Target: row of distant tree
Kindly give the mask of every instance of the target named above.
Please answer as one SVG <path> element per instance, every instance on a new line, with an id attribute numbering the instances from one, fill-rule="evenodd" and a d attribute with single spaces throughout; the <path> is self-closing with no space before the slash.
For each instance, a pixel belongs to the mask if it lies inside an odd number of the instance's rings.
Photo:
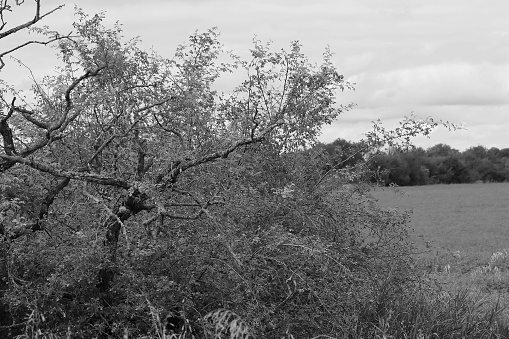
<path id="1" fill-rule="evenodd" d="M 475 146 L 461 152 L 445 144 L 438 144 L 427 149 L 420 148 L 404 151 L 387 150 L 368 155 L 362 152 L 362 145 L 354 143 L 342 139 L 338 139 L 332 143 L 318 145 L 328 154 L 330 161 L 330 167 L 334 166 L 339 167 L 352 166 L 368 158 L 369 167 L 375 174 L 372 179 L 386 185 L 395 184 L 402 186 L 408 186 L 434 184 L 469 183 L 482 182 L 502 182 L 509 181 L 509 148 L 500 149 L 493 147 L 489 149 L 483 146 Z"/>

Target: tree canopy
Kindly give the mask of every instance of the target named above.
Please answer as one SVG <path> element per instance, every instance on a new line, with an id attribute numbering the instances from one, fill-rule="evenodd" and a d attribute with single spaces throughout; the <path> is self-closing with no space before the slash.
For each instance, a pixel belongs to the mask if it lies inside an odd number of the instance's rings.
<path id="1" fill-rule="evenodd" d="M 438 144 L 426 150 L 419 148 L 409 150 L 393 152 L 380 152 L 372 157 L 371 168 L 380 171 L 380 176 L 374 177 L 372 181 L 378 181 L 385 185 L 395 184 L 401 186 L 408 186 L 434 184 L 469 183 L 484 182 L 504 182 L 509 181 L 508 149 L 500 149 L 493 147 L 489 149 L 482 146 L 471 147 L 462 152 L 443 144 Z"/>

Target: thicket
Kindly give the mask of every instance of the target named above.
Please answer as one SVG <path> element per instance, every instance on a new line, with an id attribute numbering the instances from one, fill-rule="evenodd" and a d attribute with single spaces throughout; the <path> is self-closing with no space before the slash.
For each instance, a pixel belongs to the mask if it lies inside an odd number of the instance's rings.
<path id="1" fill-rule="evenodd" d="M 0 154 L 0 337 L 5 338 L 310 338 L 491 338 L 507 335 L 502 310 L 498 305 L 482 305 L 465 294 L 446 295 L 414 265 L 407 235 L 407 215 L 380 208 L 369 193 L 372 171 L 365 160 L 349 164 L 350 156 L 333 165 L 321 148 L 313 148 L 321 127 L 352 106 L 337 106 L 336 93 L 350 87 L 333 66 L 331 52 L 326 50 L 321 65 L 310 64 L 295 41 L 288 50 L 274 50 L 255 40 L 248 62 L 224 51 L 216 30 L 193 34 L 171 60 L 139 49 L 136 40 L 123 40 L 119 26 L 109 29 L 102 25 L 103 15 L 89 16 L 78 10 L 73 35 L 65 36 L 32 26 L 43 18 L 38 0 L 35 19 L 0 32 L 1 40 L 29 26 L 56 49 L 62 65 L 57 74 L 38 81 L 29 95 L 1 82 L 0 129 L 3 150 Z M 411 135 L 426 134 L 443 123 L 406 118 L 401 129 L 386 131 L 377 123 L 360 148 L 373 151 L 385 144 L 406 146 Z M 235 72 L 246 77 L 229 95 L 218 93 L 213 85 L 219 77 Z M 27 44 L 21 43 L 16 48 L 0 51 L 0 60 L 13 53 Z M 5 15 L 14 8 L 3 2 L 0 11 Z"/>

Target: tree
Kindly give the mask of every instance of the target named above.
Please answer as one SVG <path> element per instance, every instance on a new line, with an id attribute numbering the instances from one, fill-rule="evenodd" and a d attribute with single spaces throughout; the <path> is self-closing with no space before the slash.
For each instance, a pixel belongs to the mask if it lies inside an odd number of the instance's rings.
<path id="1" fill-rule="evenodd" d="M 449 184 L 454 183 L 465 183 L 470 182 L 470 174 L 465 164 L 459 151 L 450 147 L 449 145 L 442 144 L 438 144 L 426 150 L 426 165 L 429 170 L 429 175 L 432 182 Z"/>
<path id="2" fill-rule="evenodd" d="M 495 148 L 488 149 L 482 146 L 475 146 L 477 147 L 472 147 L 463 152 L 463 156 L 468 167 L 469 167 L 472 174 L 472 181 L 495 182 L 501 182 L 506 181 L 508 172 L 507 168 L 498 155 L 502 152 Z"/>
<path id="3" fill-rule="evenodd" d="M 393 184 L 400 186 L 405 186 L 424 185 L 428 184 L 429 178 L 429 171 L 425 156 L 425 151 L 421 148 L 416 148 L 416 149 L 399 152 L 394 152 L 390 154 L 379 154 L 374 158 L 370 165 L 371 169 L 380 173 L 382 177 L 376 177 L 371 180 L 383 181 L 383 184 L 387 186 Z"/>
<path id="4" fill-rule="evenodd" d="M 21 325 L 26 337 L 70 334 L 75 337 L 164 336 L 170 323 L 185 335 L 201 335 L 226 328 L 221 319 L 234 317 L 239 328 L 247 334 L 249 326 L 265 337 L 316 335 L 322 333 L 337 335 L 349 326 L 352 333 L 363 329 L 352 326 L 355 316 L 368 326 L 381 314 L 389 311 L 374 296 L 382 290 L 389 301 L 410 281 L 410 244 L 405 242 L 407 216 L 377 208 L 367 194 L 367 186 L 354 180 L 352 175 L 323 173 L 324 159 L 304 150 L 315 144 L 321 126 L 331 122 L 351 106 L 337 106 L 336 92 L 350 87 L 332 64 L 332 53 L 326 49 L 321 65 L 311 64 L 301 52 L 299 42 L 293 42 L 288 50 L 276 51 L 256 40 L 248 62 L 224 51 L 215 29 L 193 34 L 187 44 L 180 46 L 172 60 L 139 49 L 136 40 L 123 41 L 119 25 L 110 30 L 102 25 L 103 15 L 88 16 L 78 9 L 75 36 L 55 41 L 62 65 L 57 76 L 47 76 L 33 88 L 33 98 L 21 103 L 2 92 L 3 151 L 0 155 L 2 193 L 0 231 L 4 239 L 2 255 L 9 267 L 2 272 L 9 283 L 1 294 L 14 324 Z M 420 133 L 425 134 L 438 124 L 406 119 L 401 130 L 387 132 L 379 125 L 361 146 L 368 150 Z M 228 95 L 218 93 L 214 87 L 217 79 L 232 72 L 244 73 L 246 79 Z"/>

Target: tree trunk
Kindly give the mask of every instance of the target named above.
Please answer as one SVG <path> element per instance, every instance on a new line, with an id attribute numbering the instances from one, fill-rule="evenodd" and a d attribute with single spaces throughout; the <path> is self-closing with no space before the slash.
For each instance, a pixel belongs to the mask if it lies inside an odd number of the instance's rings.
<path id="1" fill-rule="evenodd" d="M 111 296 L 109 296 L 110 289 L 113 283 L 116 274 L 117 252 L 119 238 L 121 229 L 124 221 L 144 210 L 150 210 L 154 208 L 154 205 L 146 203 L 148 196 L 136 189 L 133 193 L 129 195 L 121 205 L 115 209 L 115 214 L 110 216 L 103 224 L 106 231 L 104 243 L 108 250 L 109 257 L 105 261 L 98 273 L 98 282 L 96 286 L 103 295 L 104 300 L 111 300 Z"/>

